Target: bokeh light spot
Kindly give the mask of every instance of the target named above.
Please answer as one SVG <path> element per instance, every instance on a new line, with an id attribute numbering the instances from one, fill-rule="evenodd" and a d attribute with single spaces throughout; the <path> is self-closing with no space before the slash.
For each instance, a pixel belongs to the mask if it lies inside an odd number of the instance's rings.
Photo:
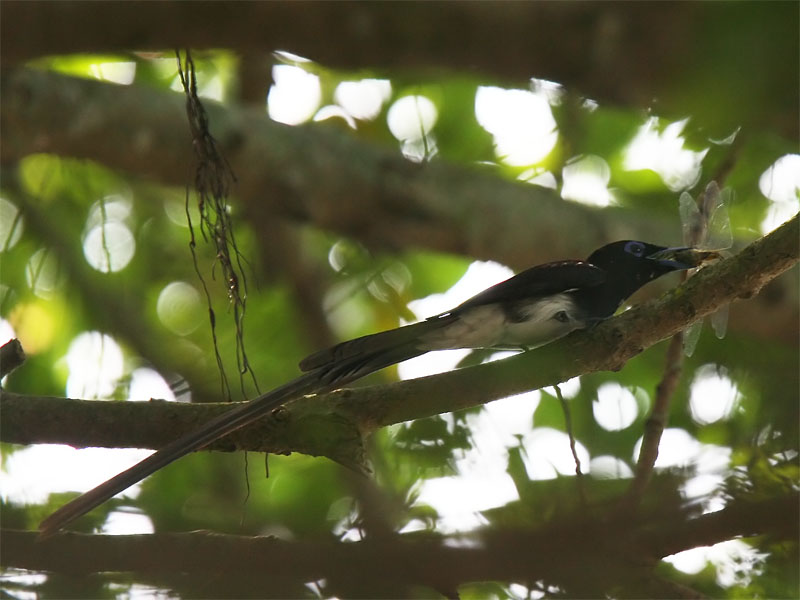
<path id="1" fill-rule="evenodd" d="M 387 124 L 393 136 L 400 141 L 411 141 L 423 139 L 432 129 L 438 119 L 438 112 L 435 105 L 429 98 L 419 95 L 412 95 L 403 97 L 395 101 L 389 109 L 387 115 Z"/>
<path id="2" fill-rule="evenodd" d="M 545 480 L 555 478 L 559 475 L 575 475 L 576 466 L 570 448 L 569 436 L 565 433 L 551 428 L 540 427 L 522 437 L 525 450 L 523 457 L 528 475 L 532 480 Z M 590 456 L 584 445 L 576 441 L 576 452 L 582 465 L 589 465 Z"/>
<path id="3" fill-rule="evenodd" d="M 359 81 L 344 81 L 338 84 L 334 94 L 334 100 L 353 118 L 361 120 L 371 120 L 377 118 L 384 103 L 390 98 L 392 89 L 390 81 L 379 79 L 364 79 Z"/>
<path id="4" fill-rule="evenodd" d="M 75 337 L 70 344 L 66 357 L 69 372 L 66 388 L 67 397 L 92 399 L 97 398 L 108 398 L 115 389 L 117 382 L 124 372 L 124 364 L 122 350 L 113 338 L 108 335 L 95 331 L 81 333 Z"/>
<path id="5" fill-rule="evenodd" d="M 272 72 L 274 84 L 270 88 L 267 99 L 268 114 L 273 120 L 290 125 L 295 125 L 308 121 L 316 112 L 320 105 L 321 99 L 321 89 L 319 77 L 299 67 L 290 65 L 275 65 Z"/>
<path id="6" fill-rule="evenodd" d="M 765 235 L 775 229 L 794 216 L 800 209 L 800 154 L 789 154 L 781 157 L 762 174 L 759 180 L 759 187 L 762 194 L 772 201 L 768 209 L 767 214 L 760 225 L 761 232 Z"/>
<path id="7" fill-rule="evenodd" d="M 83 246 L 84 254 L 89 264 L 97 270 L 105 273 L 120 271 L 130 262 L 135 253 L 135 240 L 129 228 L 123 223 L 112 221 L 91 228 L 84 238 Z"/>
<path id="8" fill-rule="evenodd" d="M 677 191 L 686 189 L 694 185 L 700 177 L 702 161 L 709 149 L 697 152 L 684 148 L 684 139 L 681 135 L 688 120 L 683 120 L 669 124 L 662 131 L 658 131 L 659 119 L 651 116 L 640 128 L 624 152 L 623 168 L 630 171 L 648 169 L 658 174 L 670 190 Z"/>
<path id="9" fill-rule="evenodd" d="M 600 426 L 609 431 L 618 431 L 629 427 L 635 420 L 638 415 L 638 405 L 632 392 L 614 381 L 600 386 L 597 391 L 597 399 L 592 405 L 594 418 Z"/>
<path id="10" fill-rule="evenodd" d="M 56 289 L 64 283 L 65 277 L 63 273 L 61 273 L 58 258 L 55 252 L 48 248 L 41 248 L 32 255 L 27 264 L 25 270 L 26 282 L 35 295 L 45 299 L 51 298 Z"/>
<path id="11" fill-rule="evenodd" d="M 561 194 L 564 199 L 571 200 L 585 204 L 596 206 L 607 206 L 615 199 L 608 188 L 611 174 L 610 168 L 607 162 L 599 156 L 588 155 L 575 158 L 567 163 L 563 169 L 563 185 Z"/>
<path id="12" fill-rule="evenodd" d="M 477 91 L 475 99 L 475 114 L 480 125 L 493 135 L 496 154 L 505 163 L 512 166 L 524 166 L 539 163 L 553 150 L 558 138 L 557 127 L 546 94 L 517 89 L 506 89 L 490 86 L 480 86 Z"/>
<path id="13" fill-rule="evenodd" d="M 3 252 L 13 247 L 19 240 L 22 234 L 23 228 L 23 220 L 16 205 L 0 196 L 0 252 Z"/>
<path id="14" fill-rule="evenodd" d="M 187 282 L 176 281 L 170 283 L 162 289 L 157 301 L 157 314 L 164 325 L 178 335 L 188 335 L 199 327 L 202 321 L 203 307 L 199 292 Z"/>
<path id="15" fill-rule="evenodd" d="M 729 418 L 735 407 L 739 396 L 738 388 L 727 375 L 725 370 L 716 365 L 708 364 L 698 368 L 691 386 L 689 403 L 692 417 L 698 424 L 709 424 L 720 420 Z"/>

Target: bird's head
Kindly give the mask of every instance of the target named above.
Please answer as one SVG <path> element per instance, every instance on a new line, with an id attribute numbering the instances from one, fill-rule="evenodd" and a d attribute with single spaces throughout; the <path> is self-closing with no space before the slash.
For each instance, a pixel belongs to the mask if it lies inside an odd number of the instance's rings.
<path id="1" fill-rule="evenodd" d="M 645 284 L 669 272 L 694 268 L 719 257 L 719 253 L 686 247 L 665 247 L 633 240 L 624 240 L 605 245 L 592 253 L 586 261 L 604 270 L 607 275 L 603 291 L 605 310 L 612 312 L 628 297 Z"/>

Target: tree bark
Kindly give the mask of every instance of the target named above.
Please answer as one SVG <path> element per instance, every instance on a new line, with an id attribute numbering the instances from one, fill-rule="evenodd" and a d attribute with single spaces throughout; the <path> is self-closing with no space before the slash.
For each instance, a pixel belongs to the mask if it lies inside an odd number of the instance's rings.
<path id="1" fill-rule="evenodd" d="M 794 139 L 798 129 L 798 8 L 796 3 L 738 3 L 606 2 L 600 3 L 518 2 L 419 3 L 307 2 L 297 3 L 261 2 L 4 2 L 0 55 L 6 65 L 50 54 L 121 52 L 140 50 L 170 51 L 176 47 L 229 48 L 239 52 L 289 51 L 341 70 L 379 72 L 416 71 L 423 74 L 442 68 L 472 74 L 481 79 L 525 88 L 532 77 L 559 82 L 571 90 L 604 103 L 650 110 L 655 107 L 661 115 L 681 118 L 689 112 L 718 135 L 727 135 L 739 126 L 772 129 Z M 685 87 L 698 87 L 695 96 L 686 96 Z M 720 61 L 727 61 L 733 70 L 716 68 Z M 737 92 L 746 101 L 730 102 Z"/>
<path id="2" fill-rule="evenodd" d="M 637 521 L 607 522 L 594 513 L 570 514 L 535 530 L 512 530 L 494 528 L 453 539 L 415 535 L 396 535 L 350 543 L 315 541 L 286 541 L 270 537 L 247 537 L 203 532 L 117 536 L 62 533 L 41 541 L 35 532 L 4 530 L 3 566 L 68 573 L 75 575 L 107 571 L 145 574 L 211 574 L 227 587 L 238 577 L 260 575 L 262 590 L 268 590 L 278 577 L 307 582 L 327 578 L 332 586 L 347 585 L 341 593 L 353 595 L 355 588 L 387 591 L 402 586 L 424 585 L 439 590 L 455 590 L 459 585 L 479 581 L 530 582 L 543 580 L 585 597 L 602 597 L 610 586 L 639 590 L 637 597 L 654 597 L 652 588 L 646 593 L 640 586 L 652 586 L 650 570 L 659 559 L 678 552 L 742 536 L 769 535 L 776 540 L 794 541 L 799 524 L 797 507 L 800 496 L 795 492 L 760 501 L 732 500 L 726 508 L 711 514 L 694 516 L 679 507 L 661 506 L 659 514 L 650 514 Z"/>
<path id="3" fill-rule="evenodd" d="M 213 132 L 239 179 L 235 191 L 254 230 L 268 229 L 275 219 L 291 219 L 347 235 L 379 251 L 418 247 L 498 261 L 518 269 L 549 260 L 581 256 L 612 239 L 639 239 L 666 244 L 677 236 L 677 221 L 671 234 L 669 225 L 651 213 L 611 208 L 601 210 L 563 201 L 554 190 L 510 182 L 480 171 L 439 161 L 421 166 L 409 163 L 396 152 L 323 127 L 288 127 L 273 122 L 262 112 L 206 102 Z M 0 81 L 0 124 L 4 137 L 0 152 L 2 162 L 16 162 L 33 152 L 51 152 L 63 156 L 95 160 L 107 166 L 169 185 L 183 185 L 192 178 L 191 149 L 182 96 L 139 87 L 126 87 L 24 69 L 4 72 Z M 756 302 L 738 306 L 732 312 L 731 329 L 792 343 L 798 326 L 796 286 L 788 282 L 774 286 Z M 759 318 L 769 312 L 771 319 Z"/>
<path id="4" fill-rule="evenodd" d="M 542 347 L 505 360 L 384 386 L 348 389 L 290 404 L 271 419 L 248 428 L 214 448 L 266 450 L 277 453 L 296 451 L 326 456 L 350 466 L 361 466 L 361 436 L 379 427 L 476 406 L 505 397 L 563 382 L 576 376 L 603 370 L 619 370 L 629 359 L 730 302 L 755 295 L 767 283 L 796 264 L 800 256 L 800 229 L 798 215 L 774 232 L 750 245 L 736 256 L 706 268 L 674 290 L 659 299 L 634 308 L 587 331 L 580 331 Z M 197 407 L 188 405 L 90 402 L 77 403 L 60 399 L 31 399 L 28 405 L 23 397 L 0 391 L 4 417 L 0 425 L 0 440 L 15 443 L 66 443 L 80 446 L 133 447 L 160 447 L 213 416 L 230 409 L 230 404 Z M 73 428 L 63 425 L 71 421 L 77 425 Z M 98 423 L 97 430 L 86 423 Z"/>

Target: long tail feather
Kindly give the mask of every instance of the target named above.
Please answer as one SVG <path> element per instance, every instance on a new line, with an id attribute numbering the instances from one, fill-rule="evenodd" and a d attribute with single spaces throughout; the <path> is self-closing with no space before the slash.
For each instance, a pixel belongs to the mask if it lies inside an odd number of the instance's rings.
<path id="1" fill-rule="evenodd" d="M 42 521 L 39 528 L 42 535 L 49 535 L 160 469 L 185 455 L 197 450 L 264 416 L 277 407 L 304 394 L 324 392 L 344 385 L 385 367 L 427 352 L 416 347 L 420 335 L 436 329 L 447 323 L 425 322 L 353 340 L 313 354 L 300 363 L 307 373 L 247 403 L 213 419 L 200 428 L 168 444 L 137 464 L 69 502 Z"/>
<path id="2" fill-rule="evenodd" d="M 304 394 L 323 391 L 331 387 L 320 382 L 319 373 L 315 371 L 304 375 L 257 398 L 248 403 L 233 409 L 213 419 L 196 431 L 188 434 L 168 444 L 140 462 L 66 504 L 42 521 L 39 528 L 42 535 L 48 535 L 57 531 L 72 521 L 93 509 L 120 492 L 137 483 L 156 471 L 187 454 L 200 449 L 212 442 L 256 420 L 283 403 Z"/>

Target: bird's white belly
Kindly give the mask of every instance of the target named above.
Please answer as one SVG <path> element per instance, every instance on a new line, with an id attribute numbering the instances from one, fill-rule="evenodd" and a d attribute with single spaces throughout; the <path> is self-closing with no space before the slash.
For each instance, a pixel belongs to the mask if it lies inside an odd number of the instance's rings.
<path id="1" fill-rule="evenodd" d="M 423 337 L 419 347 L 426 350 L 438 350 L 458 348 L 482 348 L 494 346 L 501 338 L 505 328 L 505 316 L 500 308 L 493 306 L 479 306 L 463 313 L 456 321 L 442 329 Z"/>
<path id="2" fill-rule="evenodd" d="M 519 308 L 520 320 L 511 320 L 501 307 L 496 305 L 478 306 L 463 312 L 455 322 L 422 338 L 419 348 L 427 350 L 438 350 L 456 348 L 489 348 L 494 347 L 513 348 L 538 346 L 563 336 L 574 330 L 584 326 L 583 320 L 577 318 L 574 303 L 568 294 L 561 294 L 548 298 L 534 301 Z M 555 318 L 560 312 L 567 320 Z"/>

